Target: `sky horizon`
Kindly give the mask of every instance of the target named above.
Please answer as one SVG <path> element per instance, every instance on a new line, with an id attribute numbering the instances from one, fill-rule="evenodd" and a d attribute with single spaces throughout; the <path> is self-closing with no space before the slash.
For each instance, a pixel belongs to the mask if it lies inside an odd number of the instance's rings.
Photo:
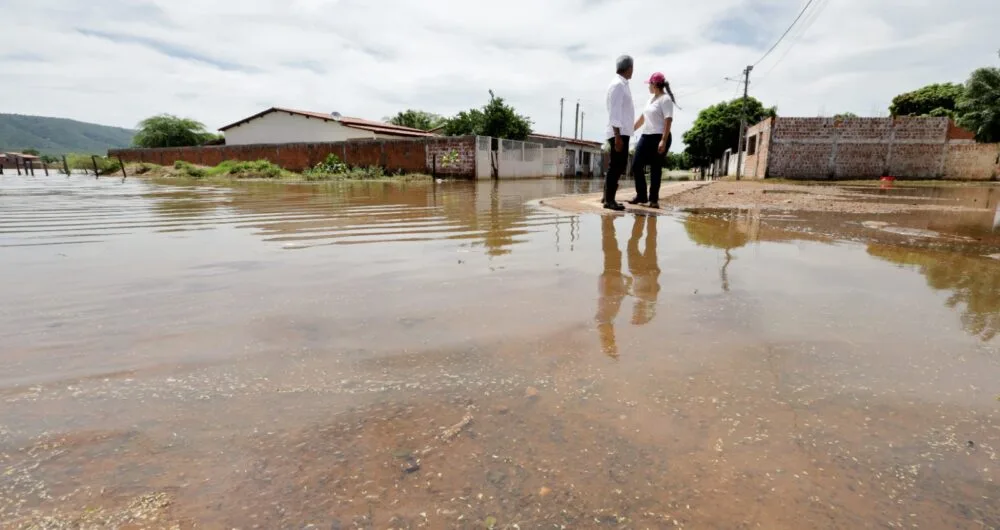
<path id="1" fill-rule="evenodd" d="M 275 106 L 379 120 L 410 108 L 449 116 L 487 103 L 490 89 L 533 120 L 536 133 L 559 134 L 559 98 L 565 98 L 563 135 L 573 136 L 576 101 L 584 113 L 584 139 L 602 141 L 606 119 L 604 99 L 617 56 L 626 52 L 635 58 L 635 76 L 631 84 L 638 108 L 648 95 L 643 81 L 654 71 L 665 72 L 680 106 L 674 118 L 678 141 L 702 108 L 740 96 L 743 87 L 735 80 L 747 64 L 755 64 L 778 39 L 808 0 L 720 0 L 698 4 L 625 0 L 556 0 L 540 5 L 519 0 L 480 6 L 454 0 L 428 0 L 420 3 L 391 0 L 249 0 L 238 3 L 221 0 L 95 0 L 84 5 L 66 0 L 0 0 L 6 19 L 19 21 L 0 30 L 0 76 L 17 81 L 0 84 L 0 112 L 58 117 L 129 128 L 148 116 L 165 113 L 196 119 L 212 130 Z M 1000 24 L 1000 12 L 990 0 L 912 1 L 815 0 L 779 46 L 753 69 L 749 93 L 785 116 L 815 116 L 851 112 L 863 116 L 887 115 L 892 96 L 932 83 L 964 82 L 974 68 L 997 65 L 1000 40 L 984 42 Z"/>

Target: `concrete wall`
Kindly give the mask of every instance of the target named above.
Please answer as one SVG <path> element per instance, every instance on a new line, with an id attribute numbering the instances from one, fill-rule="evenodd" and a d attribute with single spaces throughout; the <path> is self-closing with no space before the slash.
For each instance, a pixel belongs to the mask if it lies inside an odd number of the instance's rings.
<path id="1" fill-rule="evenodd" d="M 478 179 L 488 179 L 493 177 L 493 164 L 497 165 L 497 178 L 502 179 L 541 178 L 545 176 L 545 164 L 542 145 L 538 143 L 499 139 L 497 152 L 492 150 L 493 139 L 489 137 L 478 137 L 476 152 L 476 175 Z"/>
<path id="2" fill-rule="evenodd" d="M 993 178 L 996 174 L 996 163 L 989 163 L 991 148 L 962 147 L 974 145 L 971 133 L 955 126 L 948 118 L 903 117 L 899 118 L 778 118 L 762 122 L 749 129 L 748 140 L 757 137 L 757 154 L 747 156 L 747 176 L 799 179 L 868 179 L 888 175 L 900 178 L 926 179 L 947 178 L 977 180 Z"/>
<path id="3" fill-rule="evenodd" d="M 354 140 L 342 142 L 238 145 L 152 149 L 131 149 L 109 150 L 109 156 L 120 156 L 125 162 L 147 162 L 162 165 L 171 165 L 176 161 L 181 160 L 199 165 L 213 166 L 227 160 L 250 161 L 265 159 L 292 171 L 300 171 L 314 166 L 325 159 L 329 154 L 334 154 L 351 166 L 379 166 L 390 172 L 432 172 L 437 155 L 437 175 L 471 178 L 475 175 L 475 136 L 412 139 L 372 140 Z M 457 154 L 457 163 L 446 167 L 441 157 L 453 151 Z"/>
<path id="4" fill-rule="evenodd" d="M 353 139 L 373 139 L 377 137 L 374 132 L 350 128 L 338 123 L 300 115 L 281 112 L 273 112 L 227 130 L 224 132 L 227 145 L 243 145 L 312 142 L 338 142 Z"/>

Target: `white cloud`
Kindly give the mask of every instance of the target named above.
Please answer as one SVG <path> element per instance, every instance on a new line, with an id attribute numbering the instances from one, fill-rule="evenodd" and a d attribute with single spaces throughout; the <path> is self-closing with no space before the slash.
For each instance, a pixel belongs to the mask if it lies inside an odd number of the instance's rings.
<path id="1" fill-rule="evenodd" d="M 166 112 L 197 118 L 213 129 L 273 105 L 279 105 L 377 119 L 411 107 L 449 115 L 484 103 L 490 88 L 532 118 L 539 132 L 557 133 L 559 97 L 567 98 L 564 132 L 572 135 L 574 103 L 579 99 L 586 114 L 585 137 L 601 140 L 605 116 L 603 98 L 617 54 L 631 53 L 637 65 L 633 91 L 639 98 L 645 89 L 640 79 L 654 70 L 665 71 L 684 110 L 677 114 L 678 131 L 687 130 L 700 108 L 737 95 L 738 84 L 722 80 L 757 60 L 801 8 L 799 0 L 720 0 L 690 4 L 641 0 L 572 0 L 485 2 L 446 0 L 95 0 L 0 0 L 6 23 L 0 34 L 0 111 L 65 117 L 127 127 L 152 114 Z M 997 42 L 985 42 L 1000 24 L 1000 13 L 990 0 L 882 0 L 815 0 L 812 10 L 774 53 L 755 69 L 750 92 L 785 115 L 884 112 L 894 94 L 933 82 L 962 81 L 974 67 L 996 63 Z"/>

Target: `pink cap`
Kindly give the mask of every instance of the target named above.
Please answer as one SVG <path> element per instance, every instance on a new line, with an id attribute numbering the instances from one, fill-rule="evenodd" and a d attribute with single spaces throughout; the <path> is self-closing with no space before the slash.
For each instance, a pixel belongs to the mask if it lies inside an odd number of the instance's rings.
<path id="1" fill-rule="evenodd" d="M 664 74 L 659 72 L 654 72 L 646 83 L 651 84 L 660 84 L 665 82 L 665 78 Z"/>

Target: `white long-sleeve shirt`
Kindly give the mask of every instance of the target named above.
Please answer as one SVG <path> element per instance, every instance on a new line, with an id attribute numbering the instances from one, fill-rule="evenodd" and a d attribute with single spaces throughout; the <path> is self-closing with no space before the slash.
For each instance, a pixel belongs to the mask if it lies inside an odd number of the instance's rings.
<path id="1" fill-rule="evenodd" d="M 617 127 L 621 136 L 632 136 L 634 132 L 635 110 L 633 101 L 628 82 L 624 77 L 618 74 L 609 87 L 606 98 L 609 121 L 606 131 L 606 138 L 610 139 L 615 137 L 614 128 Z"/>

